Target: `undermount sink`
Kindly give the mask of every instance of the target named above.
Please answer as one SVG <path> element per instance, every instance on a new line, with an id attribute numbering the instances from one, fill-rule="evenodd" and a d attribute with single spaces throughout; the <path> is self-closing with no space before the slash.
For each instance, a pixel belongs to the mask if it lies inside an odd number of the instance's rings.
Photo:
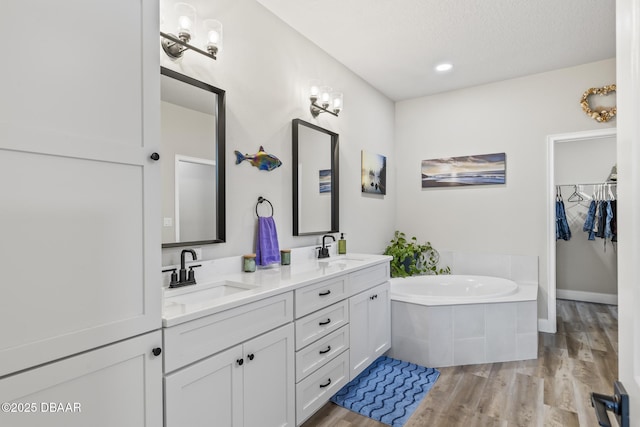
<path id="1" fill-rule="evenodd" d="M 366 261 L 366 257 L 343 255 L 339 255 L 334 257 L 319 259 L 318 262 L 322 264 L 341 264 L 345 265 L 351 262 L 361 262 Z"/>
<path id="2" fill-rule="evenodd" d="M 165 304 L 181 304 L 185 305 L 206 303 L 216 299 L 248 291 L 254 289 L 258 286 L 244 283 L 228 281 L 223 281 L 212 284 L 203 289 L 185 289 L 187 292 L 165 297 Z"/>

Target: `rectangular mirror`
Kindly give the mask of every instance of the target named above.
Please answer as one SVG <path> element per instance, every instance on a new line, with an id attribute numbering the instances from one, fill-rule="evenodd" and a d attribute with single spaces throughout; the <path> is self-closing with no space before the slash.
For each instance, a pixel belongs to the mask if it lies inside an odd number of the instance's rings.
<path id="1" fill-rule="evenodd" d="M 293 181 L 293 236 L 333 233 L 339 231 L 339 210 L 338 203 L 339 197 L 338 134 L 299 119 L 294 119 L 292 123 Z"/>
<path id="2" fill-rule="evenodd" d="M 225 91 L 161 66 L 161 154 L 163 210 L 162 247 L 174 247 L 225 242 L 225 169 L 224 164 L 225 142 Z"/>

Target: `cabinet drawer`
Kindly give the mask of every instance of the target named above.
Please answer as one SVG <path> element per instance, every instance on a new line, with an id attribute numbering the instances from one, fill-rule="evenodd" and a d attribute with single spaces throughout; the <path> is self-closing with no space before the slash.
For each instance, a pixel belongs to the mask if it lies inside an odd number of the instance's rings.
<path id="1" fill-rule="evenodd" d="M 296 420 L 298 425 L 300 424 L 320 408 L 338 391 L 349 381 L 349 351 L 347 350 L 301 382 L 296 387 Z"/>
<path id="2" fill-rule="evenodd" d="M 390 276 L 390 265 L 388 262 L 374 266 L 349 274 L 350 292 L 351 297 L 367 289 L 371 288 L 388 280 Z"/>
<path id="3" fill-rule="evenodd" d="M 348 323 L 349 319 L 348 312 L 348 300 L 343 301 L 313 313 L 301 319 L 297 319 L 295 324 L 296 344 L 296 350 L 299 350 L 331 332 L 336 330 Z"/>
<path id="4" fill-rule="evenodd" d="M 293 320 L 293 299 L 292 292 L 288 292 L 218 313 L 202 318 L 164 329 L 164 364 L 166 373 L 235 345 Z"/>
<path id="5" fill-rule="evenodd" d="M 295 290 L 295 317 L 299 318 L 319 309 L 323 308 L 348 297 L 347 282 L 347 274 L 339 277 L 327 280 Z"/>
<path id="6" fill-rule="evenodd" d="M 322 366 L 328 361 L 332 359 L 337 355 L 341 353 L 349 347 L 349 329 L 346 325 L 342 327 L 296 353 L 296 382 L 298 382 Z"/>

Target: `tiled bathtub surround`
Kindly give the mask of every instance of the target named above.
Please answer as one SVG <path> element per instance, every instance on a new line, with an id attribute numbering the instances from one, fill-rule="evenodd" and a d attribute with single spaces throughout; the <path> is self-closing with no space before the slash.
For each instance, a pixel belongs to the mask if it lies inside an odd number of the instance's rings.
<path id="1" fill-rule="evenodd" d="M 452 267 L 452 273 L 504 277 L 516 281 L 530 296 L 528 301 L 510 301 L 477 304 L 469 303 L 454 305 L 425 305 L 400 301 L 392 301 L 392 347 L 389 356 L 430 367 L 439 367 L 530 359 L 537 358 L 537 303 L 535 299 L 537 287 L 537 257 L 494 255 L 445 252 L 441 254 L 441 262 Z"/>

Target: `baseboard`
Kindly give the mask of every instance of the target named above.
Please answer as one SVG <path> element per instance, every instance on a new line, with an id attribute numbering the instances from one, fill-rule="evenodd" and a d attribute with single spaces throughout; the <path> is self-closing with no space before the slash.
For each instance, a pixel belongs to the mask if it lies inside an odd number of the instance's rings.
<path id="1" fill-rule="evenodd" d="M 591 292 L 557 289 L 556 294 L 557 299 L 564 299 L 580 301 L 614 305 L 618 304 L 618 294 L 607 294 Z"/>

